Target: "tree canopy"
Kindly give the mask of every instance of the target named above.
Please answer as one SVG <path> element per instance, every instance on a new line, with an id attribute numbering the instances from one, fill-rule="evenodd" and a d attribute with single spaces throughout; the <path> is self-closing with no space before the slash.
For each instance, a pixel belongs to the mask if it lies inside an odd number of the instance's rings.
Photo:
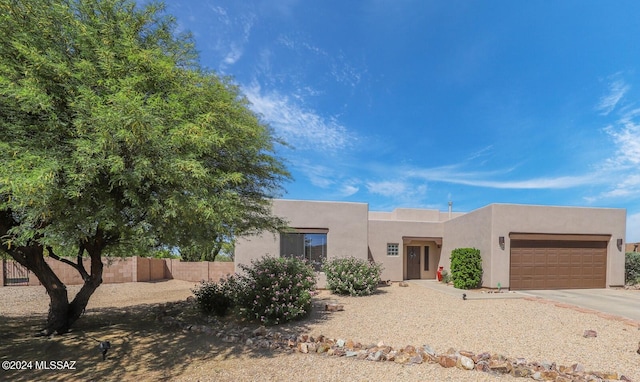
<path id="1" fill-rule="evenodd" d="M 153 247 L 184 247 L 206 245 L 230 237 L 281 227 L 285 222 L 271 215 L 269 199 L 277 195 L 290 175 L 274 150 L 279 142 L 271 130 L 250 108 L 247 100 L 233 82 L 201 67 L 190 35 L 176 35 L 174 19 L 165 14 L 162 3 L 139 5 L 127 0 L 0 0 L 0 233 L 3 249 L 36 273 L 46 287 L 46 283 L 36 269 L 45 248 L 55 258 L 54 248 L 77 248 L 78 259 L 74 266 L 83 274 L 81 258 L 85 250 L 92 258 L 91 272 L 83 276 L 85 281 L 94 276 L 93 284 L 101 282 L 101 265 L 94 265 L 104 251 L 115 253 Z"/>

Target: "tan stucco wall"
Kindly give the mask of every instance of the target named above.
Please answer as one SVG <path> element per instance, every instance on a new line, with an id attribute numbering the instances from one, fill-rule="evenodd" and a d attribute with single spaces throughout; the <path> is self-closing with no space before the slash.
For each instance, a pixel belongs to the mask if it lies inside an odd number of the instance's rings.
<path id="1" fill-rule="evenodd" d="M 378 220 L 369 220 L 369 249 L 375 262 L 383 265 L 384 269 L 381 278 L 385 280 L 399 281 L 406 278 L 406 270 L 404 266 L 406 262 L 406 246 L 403 242 L 403 237 L 429 237 L 442 238 L 443 230 L 442 223 L 430 222 L 404 221 Z M 430 253 L 431 266 L 429 271 L 420 270 L 422 278 L 431 278 L 435 277 L 434 266 L 437 271 L 437 263 L 433 260 L 439 258 L 440 250 L 433 241 L 416 241 L 415 244 L 408 244 L 422 246 L 427 245 L 431 246 Z M 399 243 L 399 256 L 387 256 L 387 243 Z"/>
<path id="2" fill-rule="evenodd" d="M 483 262 L 483 286 L 497 288 L 499 282 L 503 288 L 509 286 L 510 249 L 509 234 L 517 233 L 610 235 L 607 260 L 607 286 L 624 285 L 624 250 L 618 250 L 616 240 L 625 238 L 626 210 L 620 209 L 536 206 L 527 205 L 493 204 L 466 214 L 452 213 L 449 221 L 449 213 L 433 210 L 411 209 L 398 209 L 391 212 L 369 212 L 367 203 L 353 203 L 283 200 L 273 200 L 273 213 L 288 220 L 291 227 L 327 229 L 327 254 L 329 258 L 351 256 L 366 259 L 370 253 L 374 261 L 383 265 L 382 279 L 396 281 L 406 279 L 406 245 L 429 246 L 431 263 L 429 271 L 421 270 L 421 278 L 433 278 L 439 265 L 450 271 L 450 253 L 454 248 L 475 247 L 481 251 Z M 238 238 L 235 250 L 235 265 L 246 264 L 265 255 L 278 256 L 280 251 L 279 235 L 265 233 L 259 236 Z M 399 256 L 387 256 L 387 243 L 399 243 Z M 498 240 L 500 236 L 505 236 L 505 248 L 501 250 Z M 319 286 L 324 287 L 324 276 L 319 274 Z"/>
<path id="3" fill-rule="evenodd" d="M 491 279 L 491 275 L 492 271 L 491 267 L 492 261 L 491 257 L 492 253 L 490 240 L 491 236 L 492 212 L 491 206 L 487 206 L 464 215 L 455 218 L 444 223 L 444 233 L 441 256 L 439 265 L 444 267 L 444 269 L 450 272 L 450 256 L 452 251 L 457 248 L 475 248 L 479 249 L 482 257 L 483 271 L 483 285 L 487 285 Z"/>
<path id="4" fill-rule="evenodd" d="M 616 240 L 620 238 L 624 241 L 626 229 L 626 210 L 621 209 L 541 206 L 511 205 L 495 204 L 490 206 L 494 209 L 492 244 L 494 266 L 492 282 L 497 284 L 497 278 L 508 280 L 509 274 L 509 256 L 510 250 L 509 233 L 542 233 L 611 235 L 607 251 L 607 286 L 617 286 L 624 285 L 624 251 L 618 250 Z M 505 247 L 504 251 L 498 247 L 498 236 L 505 236 Z"/>
<path id="5" fill-rule="evenodd" d="M 464 215 L 464 213 L 456 212 L 440 212 L 439 210 L 423 209 L 401 208 L 397 208 L 390 212 L 372 211 L 369 212 L 369 220 L 411 221 L 432 222 L 442 222 L 458 216 Z"/>
<path id="6" fill-rule="evenodd" d="M 327 258 L 345 257 L 368 258 L 367 241 L 368 205 L 364 203 L 355 203 L 285 200 L 274 200 L 272 206 L 273 214 L 282 217 L 287 220 L 291 228 L 309 228 L 328 229 L 327 238 Z M 252 260 L 260 258 L 265 255 L 278 257 L 280 252 L 280 239 L 278 234 L 264 233 L 258 236 L 238 238 L 235 248 L 235 254 L 236 272 L 239 264 L 249 264 Z M 319 275 L 318 287 L 324 287 L 324 275 Z"/>
<path id="7" fill-rule="evenodd" d="M 616 241 L 619 237 L 624 240 L 626 225 L 626 211 L 622 209 L 541 206 L 502 204 L 493 204 L 444 223 L 445 228 L 442 252 L 440 264 L 449 270 L 450 261 L 449 256 L 453 249 L 463 247 L 474 247 L 480 249 L 483 260 L 483 286 L 497 288 L 498 282 L 503 287 L 508 287 L 510 274 L 510 252 L 509 233 L 573 234 L 612 235 L 608 245 L 607 266 L 607 286 L 624 285 L 624 252 L 618 250 Z M 501 250 L 499 243 L 499 236 L 505 236 L 505 248 Z"/>

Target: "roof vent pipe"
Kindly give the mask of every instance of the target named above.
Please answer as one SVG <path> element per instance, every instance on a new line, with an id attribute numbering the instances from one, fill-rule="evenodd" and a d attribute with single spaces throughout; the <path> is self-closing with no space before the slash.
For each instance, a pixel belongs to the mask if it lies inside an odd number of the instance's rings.
<path id="1" fill-rule="evenodd" d="M 452 201 L 449 201 L 448 204 L 448 212 L 449 216 L 448 219 L 451 220 L 452 216 L 452 203 L 453 205 Z"/>

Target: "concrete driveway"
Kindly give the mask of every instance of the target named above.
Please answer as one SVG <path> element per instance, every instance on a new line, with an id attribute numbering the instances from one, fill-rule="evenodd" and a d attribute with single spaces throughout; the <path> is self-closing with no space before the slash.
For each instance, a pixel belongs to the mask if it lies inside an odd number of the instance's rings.
<path id="1" fill-rule="evenodd" d="M 572 289 L 568 290 L 534 290 L 518 291 L 518 293 L 537 297 L 562 303 L 574 305 L 579 307 L 593 310 L 608 314 L 622 317 L 640 322 L 640 290 L 602 289 Z"/>

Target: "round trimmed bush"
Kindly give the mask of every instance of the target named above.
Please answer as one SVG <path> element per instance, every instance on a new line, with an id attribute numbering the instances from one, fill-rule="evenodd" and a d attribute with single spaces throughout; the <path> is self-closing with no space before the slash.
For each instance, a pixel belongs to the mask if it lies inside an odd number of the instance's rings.
<path id="1" fill-rule="evenodd" d="M 451 259 L 451 274 L 453 282 L 455 288 L 462 289 L 470 289 L 480 287 L 482 280 L 482 260 L 479 249 L 473 248 L 457 248 L 452 251 L 450 259 Z"/>
<path id="2" fill-rule="evenodd" d="M 382 266 L 366 260 L 351 257 L 345 258 L 336 258 L 325 262 L 322 268 L 326 275 L 327 283 L 327 287 L 333 293 L 341 295 L 360 296 L 365 296 L 373 294 L 379 285 Z"/>
<path id="3" fill-rule="evenodd" d="M 256 319 L 267 325 L 279 324 L 304 317 L 310 312 L 312 292 L 314 291 L 316 282 L 314 269 L 303 261 L 293 258 L 284 258 L 264 257 L 260 259 L 252 261 L 250 266 L 240 265 L 244 273 L 241 277 L 244 283 L 242 292 L 238 294 L 238 305 L 241 309 L 241 314 L 250 319 Z"/>
<path id="4" fill-rule="evenodd" d="M 195 296 L 198 308 L 205 314 L 214 314 L 221 317 L 226 315 L 234 306 L 237 298 L 238 290 L 241 289 L 240 281 L 235 276 L 230 276 L 217 283 L 209 281 L 202 281 L 197 288 L 192 290 Z"/>

